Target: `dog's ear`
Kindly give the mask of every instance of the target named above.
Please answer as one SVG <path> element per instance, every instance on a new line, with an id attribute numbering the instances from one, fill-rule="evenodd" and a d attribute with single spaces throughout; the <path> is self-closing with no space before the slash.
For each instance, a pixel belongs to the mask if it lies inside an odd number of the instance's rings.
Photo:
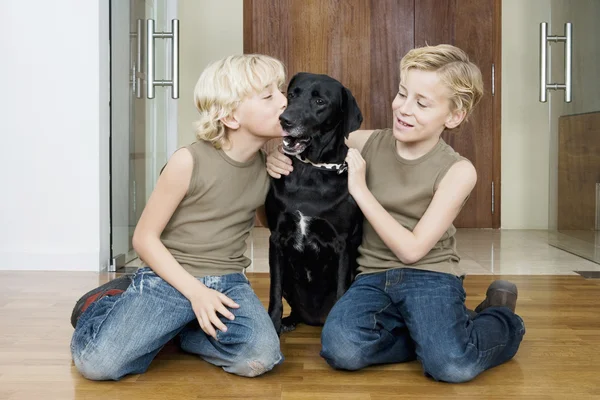
<path id="1" fill-rule="evenodd" d="M 363 119 L 361 111 L 351 91 L 347 88 L 343 86 L 342 101 L 342 110 L 344 114 L 343 128 L 344 136 L 347 138 L 350 132 L 354 131 L 360 128 Z"/>

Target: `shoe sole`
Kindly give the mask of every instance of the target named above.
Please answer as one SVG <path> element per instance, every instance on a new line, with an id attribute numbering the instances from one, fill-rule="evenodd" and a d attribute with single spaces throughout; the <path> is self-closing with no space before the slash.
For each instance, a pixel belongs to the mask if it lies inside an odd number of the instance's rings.
<path id="1" fill-rule="evenodd" d="M 88 292 L 81 297 L 76 303 L 73 309 L 71 317 L 71 323 L 74 329 L 75 328 L 79 317 L 82 313 L 81 309 L 86 302 L 90 297 L 95 295 L 104 291 L 116 290 L 120 290 L 125 291 L 130 285 L 132 280 L 130 275 L 125 275 L 125 276 L 117 278 L 106 283 Z M 126 283 L 124 278 L 128 278 L 128 283 Z"/>

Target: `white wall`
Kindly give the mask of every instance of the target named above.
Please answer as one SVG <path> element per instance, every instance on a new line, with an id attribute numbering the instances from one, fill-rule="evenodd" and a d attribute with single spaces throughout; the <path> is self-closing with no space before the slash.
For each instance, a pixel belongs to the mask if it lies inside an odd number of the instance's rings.
<path id="1" fill-rule="evenodd" d="M 184 146 L 196 140 L 193 129 L 193 122 L 197 120 L 197 113 L 193 101 L 193 91 L 196 83 L 203 69 L 211 62 L 230 55 L 243 53 L 243 0 L 228 0 L 224 1 L 206 0 L 179 0 L 180 38 L 180 98 L 178 106 L 178 128 L 179 146 Z"/>
<path id="2" fill-rule="evenodd" d="M 0 202 L 0 269 L 89 270 L 98 271 L 101 262 L 108 259 L 108 45 L 108 6 L 106 1 L 57 0 L 49 1 L 21 0 L 1 0 L 0 5 L 0 72 L 3 94 L 0 99 L 0 185 L 2 194 Z"/>
<path id="3" fill-rule="evenodd" d="M 548 229 L 549 158 L 550 127 L 548 103 L 539 103 L 539 23 L 550 19 L 550 0 L 502 0 L 502 88 L 501 193 L 501 227 L 509 229 Z"/>

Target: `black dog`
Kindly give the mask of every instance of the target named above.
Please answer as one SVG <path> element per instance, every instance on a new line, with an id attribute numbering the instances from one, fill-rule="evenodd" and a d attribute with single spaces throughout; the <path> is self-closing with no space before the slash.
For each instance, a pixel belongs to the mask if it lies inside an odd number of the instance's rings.
<path id="1" fill-rule="evenodd" d="M 288 106 L 280 117 L 281 125 L 288 135 L 283 140 L 283 149 L 292 159 L 294 171 L 287 176 L 273 180 L 266 202 L 266 212 L 269 226 L 271 230 L 269 256 L 271 285 L 270 289 L 269 314 L 278 333 L 293 330 L 298 322 L 314 325 L 323 325 L 328 314 L 334 304 L 348 288 L 355 276 L 357 251 L 361 238 L 362 213 L 348 192 L 345 159 L 348 150 L 344 139 L 362 123 L 362 114 L 351 92 L 336 80 L 326 75 L 299 73 L 291 79 L 288 89 Z M 282 296 L 292 308 L 290 316 L 282 320 Z"/>

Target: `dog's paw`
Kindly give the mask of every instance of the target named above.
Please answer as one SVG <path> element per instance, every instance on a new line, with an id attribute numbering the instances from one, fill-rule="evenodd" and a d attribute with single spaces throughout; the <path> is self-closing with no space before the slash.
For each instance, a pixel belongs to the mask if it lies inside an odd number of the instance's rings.
<path id="1" fill-rule="evenodd" d="M 290 332 L 296 329 L 296 324 L 292 324 L 288 325 L 286 324 L 282 324 L 281 329 L 281 333 L 285 333 Z"/>
<path id="2" fill-rule="evenodd" d="M 296 322 L 293 318 L 289 317 L 286 317 L 282 319 L 280 331 L 281 333 L 285 333 L 293 331 L 296 327 Z"/>

